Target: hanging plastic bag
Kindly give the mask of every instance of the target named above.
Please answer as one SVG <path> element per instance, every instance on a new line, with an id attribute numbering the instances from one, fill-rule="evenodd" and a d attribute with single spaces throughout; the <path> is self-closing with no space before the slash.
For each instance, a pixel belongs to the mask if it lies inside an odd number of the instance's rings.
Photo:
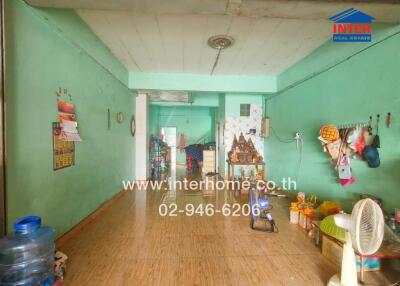
<path id="1" fill-rule="evenodd" d="M 339 178 L 342 179 L 349 179 L 352 177 L 351 168 L 348 157 L 344 154 L 341 159 L 338 168 Z"/>
<path id="2" fill-rule="evenodd" d="M 366 145 L 365 132 L 365 131 L 366 130 L 362 129 L 361 133 L 358 139 L 356 140 L 355 145 L 356 150 L 359 155 L 359 156 L 363 156 L 363 151 Z"/>
<path id="3" fill-rule="evenodd" d="M 340 160 L 338 167 L 339 181 L 342 186 L 347 186 L 353 184 L 355 181 L 354 175 L 353 177 L 352 174 L 350 162 L 350 160 L 346 154 L 343 154 L 342 158 Z"/>

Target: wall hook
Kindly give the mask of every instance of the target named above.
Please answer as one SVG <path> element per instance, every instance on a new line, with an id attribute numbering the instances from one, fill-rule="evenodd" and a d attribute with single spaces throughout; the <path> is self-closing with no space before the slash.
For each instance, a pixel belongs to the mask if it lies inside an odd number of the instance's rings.
<path id="1" fill-rule="evenodd" d="M 368 125 L 367 130 L 370 136 L 372 135 L 372 129 L 373 131 L 372 126 L 372 115 L 369 116 L 369 121 Z"/>
<path id="2" fill-rule="evenodd" d="M 389 111 L 387 114 L 386 123 L 387 127 L 390 127 L 391 121 L 392 121 L 391 114 Z"/>

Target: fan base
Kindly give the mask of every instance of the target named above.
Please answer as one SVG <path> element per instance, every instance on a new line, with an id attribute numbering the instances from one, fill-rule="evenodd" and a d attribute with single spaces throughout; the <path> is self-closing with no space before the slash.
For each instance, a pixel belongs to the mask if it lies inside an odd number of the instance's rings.
<path id="1" fill-rule="evenodd" d="M 340 279 L 340 277 L 337 273 L 336 275 L 332 276 L 328 283 L 327 282 L 327 286 L 350 286 L 348 285 L 341 284 Z M 353 286 L 357 286 L 359 285 L 361 286 L 361 284 L 357 283 L 358 284 Z"/>

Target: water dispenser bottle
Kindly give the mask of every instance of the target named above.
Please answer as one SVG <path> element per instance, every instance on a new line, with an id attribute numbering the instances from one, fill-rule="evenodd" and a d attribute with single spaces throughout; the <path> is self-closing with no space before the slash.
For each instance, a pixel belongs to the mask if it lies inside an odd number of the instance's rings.
<path id="1" fill-rule="evenodd" d="M 54 282 L 54 253 L 55 249 L 54 238 L 54 232 L 51 227 L 41 227 L 41 218 L 36 216 L 27 216 L 16 221 L 14 225 L 14 233 L 5 237 L 0 240 L 0 286 L 51 286 Z"/>

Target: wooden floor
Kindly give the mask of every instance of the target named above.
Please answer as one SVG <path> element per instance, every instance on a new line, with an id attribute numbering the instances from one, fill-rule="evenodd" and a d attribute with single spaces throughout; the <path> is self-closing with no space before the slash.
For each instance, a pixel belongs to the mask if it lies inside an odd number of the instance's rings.
<path id="1" fill-rule="evenodd" d="M 158 209 L 161 202 L 176 202 L 181 210 L 185 204 L 213 203 L 218 209 L 225 203 L 247 203 L 247 195 L 235 197 L 231 191 L 221 191 L 214 197 L 205 197 L 202 192 L 167 191 L 128 191 L 103 213 L 74 237 L 65 242 L 61 248 L 69 257 L 65 285 L 97 285 L 252 285 L 325 285 L 331 276 L 337 272 L 336 268 L 321 255 L 319 250 L 299 227 L 288 223 L 288 203 L 285 198 L 271 200 L 274 206 L 273 215 L 279 228 L 279 234 L 253 231 L 249 226 L 249 217 L 225 217 L 220 214 L 209 217 L 194 216 L 190 217 L 180 214 L 176 217 L 160 217 Z"/>

